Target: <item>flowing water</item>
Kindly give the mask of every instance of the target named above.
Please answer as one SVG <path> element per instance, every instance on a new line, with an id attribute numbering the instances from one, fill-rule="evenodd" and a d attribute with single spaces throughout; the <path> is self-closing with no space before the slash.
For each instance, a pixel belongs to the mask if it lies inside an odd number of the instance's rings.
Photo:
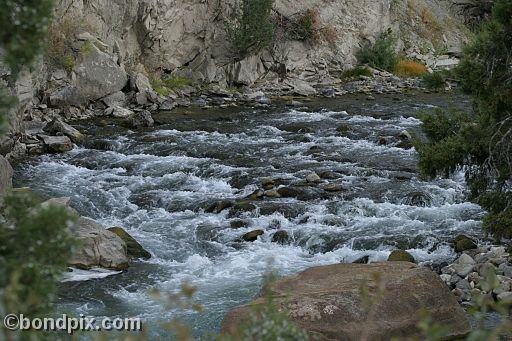
<path id="1" fill-rule="evenodd" d="M 36 157 L 17 164 L 17 186 L 28 186 L 48 197 L 71 196 L 73 205 L 82 215 L 92 217 L 106 226 L 123 226 L 154 256 L 149 261 L 135 261 L 128 271 L 108 277 L 77 281 L 84 278 L 76 275 L 75 280 L 61 284 L 57 310 L 96 316 L 141 317 L 152 324 L 176 317 L 177 312 L 152 299 L 147 291 L 154 286 L 163 292 L 176 290 L 184 280 L 199 288 L 195 299 L 204 306 L 204 313 L 185 312 L 185 318 L 193 327 L 196 336 L 218 331 L 223 315 L 233 306 L 248 302 L 260 289 L 263 275 L 270 269 L 281 275 L 292 274 L 312 266 L 353 261 L 368 254 L 371 261 L 385 260 L 392 249 L 399 247 L 408 250 L 420 263 L 437 264 L 452 260 L 455 255 L 449 241 L 460 232 L 478 235 L 481 212 L 480 206 L 464 201 L 463 175 L 443 180 L 423 181 L 418 178 L 415 151 L 398 148 L 395 144 L 379 145 L 379 136 L 395 136 L 405 129 L 416 134 L 421 131 L 420 121 L 413 115 L 419 110 L 428 110 L 453 104 L 467 106 L 467 99 L 460 97 L 450 99 L 437 95 L 425 95 L 392 97 L 382 95 L 376 102 L 357 96 L 308 104 L 308 109 L 280 107 L 204 111 L 192 108 L 154 115 L 159 125 L 153 129 L 131 131 L 105 121 L 82 123 L 81 129 L 93 134 L 86 143 L 65 154 Z M 242 198 L 253 192 L 264 178 L 272 178 L 280 185 L 294 186 L 302 191 L 301 199 L 286 198 L 255 200 L 256 209 L 245 212 L 225 210 L 219 214 L 205 213 L 204 209 L 217 200 Z M 426 191 L 431 197 L 431 205 L 420 206 L 408 205 L 407 194 Z M 240 235 L 255 229 L 262 229 L 266 233 L 253 243 L 239 242 Z M 270 241 L 278 229 L 288 231 L 292 241 L 285 246 Z M 323 185 L 307 186 L 304 178 L 313 171 L 324 175 Z M 345 191 L 328 194 L 318 188 L 327 183 L 341 184 Z M 235 229 L 230 223 L 241 220 L 248 226 Z"/>

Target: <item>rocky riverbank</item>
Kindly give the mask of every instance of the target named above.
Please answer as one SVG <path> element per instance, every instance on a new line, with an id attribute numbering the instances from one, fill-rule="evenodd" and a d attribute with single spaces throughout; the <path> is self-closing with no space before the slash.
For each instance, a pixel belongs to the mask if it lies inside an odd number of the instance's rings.
<path id="1" fill-rule="evenodd" d="M 377 94 L 402 94 L 410 90 L 423 91 L 419 78 L 400 78 L 388 72 L 376 69 L 368 68 L 373 76 L 360 76 L 332 86 L 312 87 L 309 83 L 298 80 L 286 81 L 271 87 L 267 85 L 248 87 L 235 90 L 224 88 L 218 85 L 213 85 L 203 88 L 184 86 L 164 95 L 156 93 L 148 78 L 142 73 L 136 74 L 130 83 L 129 92 L 120 91 L 100 99 L 87 108 L 69 107 L 59 109 L 51 108 L 46 105 L 38 105 L 27 109 L 22 122 L 23 131 L 11 136 L 10 146 L 3 146 L 11 151 L 5 155 L 8 161 L 28 155 L 70 151 L 73 147 L 73 143 L 81 143 L 86 136 L 65 122 L 95 118 L 110 118 L 121 125 L 136 129 L 153 126 L 154 121 L 150 113 L 167 112 L 180 107 L 198 107 L 204 109 L 236 107 L 269 107 L 274 103 L 285 104 L 290 107 L 307 108 L 307 102 L 314 98 L 333 98 L 349 94 L 367 94 L 367 101 L 374 101 Z"/>

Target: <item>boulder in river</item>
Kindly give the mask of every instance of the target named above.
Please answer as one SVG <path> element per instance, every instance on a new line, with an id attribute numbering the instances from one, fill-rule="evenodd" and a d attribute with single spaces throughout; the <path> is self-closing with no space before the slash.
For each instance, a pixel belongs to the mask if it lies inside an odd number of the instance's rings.
<path id="1" fill-rule="evenodd" d="M 120 227 L 112 227 L 108 229 L 108 230 L 114 233 L 122 239 L 125 243 L 127 247 L 127 254 L 132 257 L 137 258 L 147 259 L 151 258 L 151 254 L 143 248 L 141 244 L 136 241 L 126 230 Z"/>
<path id="2" fill-rule="evenodd" d="M 255 231 L 251 231 L 243 235 L 242 238 L 243 240 L 249 242 L 253 242 L 257 240 L 259 236 L 263 235 L 265 231 L 261 230 L 253 230 Z"/>
<path id="3" fill-rule="evenodd" d="M 281 244 L 285 244 L 289 242 L 290 238 L 290 237 L 287 231 L 283 230 L 278 230 L 280 231 L 275 232 L 272 237 L 272 242 Z"/>
<path id="4" fill-rule="evenodd" d="M 75 143 L 79 142 L 83 139 L 83 135 L 76 129 L 68 124 L 64 122 L 60 118 L 56 118 L 48 123 L 42 130 L 48 133 L 53 134 L 60 133 L 70 138 Z"/>
<path id="5" fill-rule="evenodd" d="M 241 201 L 234 203 L 228 215 L 228 217 L 232 218 L 233 217 L 237 217 L 244 214 L 244 213 L 254 211 L 257 207 L 253 204 L 249 202 L 245 201 Z"/>
<path id="6" fill-rule="evenodd" d="M 388 262 L 409 262 L 414 263 L 416 262 L 413 256 L 408 252 L 404 250 L 396 250 L 392 251 L 388 258 Z"/>
<path id="7" fill-rule="evenodd" d="M 455 251 L 457 252 L 461 252 L 474 249 L 477 249 L 477 245 L 474 240 L 469 237 L 465 235 L 458 235 L 454 240 L 455 247 Z"/>
<path id="8" fill-rule="evenodd" d="M 321 340 L 387 340 L 406 337 L 413 339 L 421 339 L 423 335 L 418 327 L 421 317 L 420 312 L 424 309 L 430 312 L 434 323 L 446 328 L 446 339 L 465 337 L 472 329 L 464 311 L 459 305 L 455 297 L 437 275 L 429 269 L 409 263 L 373 263 L 371 264 L 337 264 L 310 268 L 296 275 L 279 280 L 269 285 L 264 293 L 273 296 L 272 304 L 279 310 L 286 311 L 292 322 L 311 336 Z M 237 327 L 249 319 L 253 310 L 268 303 L 268 297 L 260 297 L 249 304 L 236 307 L 225 316 L 222 325 L 222 333 L 237 337 Z M 360 287 L 365 284 L 374 303 L 367 306 Z M 383 293 L 379 292 L 378 287 L 384 287 Z"/>
<path id="9" fill-rule="evenodd" d="M 94 267 L 101 267 L 116 270 L 122 270 L 128 268 L 127 245 L 119 236 L 100 225 L 93 220 L 81 217 L 78 222 L 74 227 L 72 231 L 73 236 L 77 239 L 80 245 L 75 251 L 68 262 L 69 265 L 84 269 L 88 269 Z"/>
<path id="10" fill-rule="evenodd" d="M 310 173 L 312 174 L 307 175 L 306 180 L 309 183 L 318 183 L 322 180 L 321 179 L 319 175 L 315 173 Z"/>
<path id="11" fill-rule="evenodd" d="M 292 198 L 297 197 L 301 194 L 300 193 L 297 189 L 290 187 L 281 187 L 276 191 L 283 197 L 288 198 Z"/>

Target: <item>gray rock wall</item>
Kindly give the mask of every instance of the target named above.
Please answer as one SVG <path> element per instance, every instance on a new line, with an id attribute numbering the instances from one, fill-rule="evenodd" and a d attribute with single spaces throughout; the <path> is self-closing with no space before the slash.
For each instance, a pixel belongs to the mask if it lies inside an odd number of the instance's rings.
<path id="1" fill-rule="evenodd" d="M 150 71 L 158 70 L 179 72 L 196 79 L 211 82 L 231 80 L 243 84 L 252 83 L 265 75 L 272 65 L 283 63 L 290 74 L 304 78 L 326 74 L 328 69 L 340 70 L 356 64 L 355 53 L 364 41 L 373 41 L 380 33 L 392 27 L 399 37 L 401 47 L 408 49 L 419 47 L 423 51 L 436 47 L 446 49 L 459 48 L 466 35 L 459 20 L 451 15 L 443 1 L 433 0 L 306 0 L 276 0 L 274 9 L 287 18 L 311 8 L 318 11 L 321 28 L 333 28 L 337 35 L 334 44 L 324 42 L 314 47 L 298 41 L 283 41 L 276 43 L 273 49 L 236 65 L 232 64 L 224 30 L 224 20 L 232 1 L 208 0 L 116 0 L 112 1 L 92 0 L 87 1 L 63 0 L 58 3 L 57 16 L 63 18 L 77 17 L 77 22 L 83 21 L 92 33 L 110 46 L 111 52 L 115 54 L 120 64 L 135 66 L 139 61 Z"/>

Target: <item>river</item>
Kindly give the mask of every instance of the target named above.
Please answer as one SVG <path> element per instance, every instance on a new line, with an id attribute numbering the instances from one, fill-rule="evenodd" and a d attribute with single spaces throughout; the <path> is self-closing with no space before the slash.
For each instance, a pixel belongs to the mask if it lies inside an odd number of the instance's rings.
<path id="1" fill-rule="evenodd" d="M 184 312 L 183 317 L 192 327 L 197 337 L 218 331 L 223 315 L 233 306 L 248 302 L 260 289 L 263 276 L 269 269 L 280 275 L 292 274 L 312 266 L 353 261 L 368 254 L 371 261 L 385 260 L 393 248 L 398 247 L 408 250 L 420 263 L 439 265 L 456 257 L 449 241 L 459 233 L 480 234 L 481 207 L 464 200 L 465 189 L 463 176 L 459 174 L 450 179 L 423 181 L 418 176 L 416 150 L 399 148 L 392 138 L 404 130 L 417 134 L 421 133 L 421 123 L 415 116 L 416 112 L 452 105 L 469 107 L 466 97 L 429 94 L 411 95 L 378 95 L 376 101 L 368 101 L 364 95 L 305 103 L 306 108 L 290 108 L 279 104 L 266 108 L 246 108 L 203 110 L 191 107 L 153 115 L 159 124 L 154 128 L 133 132 L 107 120 L 78 122 L 75 126 L 91 135 L 86 142 L 68 153 L 34 157 L 16 164 L 16 185 L 29 187 L 47 197 L 70 196 L 77 211 L 107 226 L 123 226 L 154 256 L 149 261 L 135 261 L 126 272 L 105 278 L 66 282 L 60 285 L 57 311 L 96 316 L 125 317 L 140 317 L 153 324 L 176 317 L 177 312 L 153 300 L 147 291 L 154 286 L 163 292 L 176 291 L 184 280 L 197 287 L 196 301 L 204 306 L 203 313 Z M 264 178 L 273 178 L 278 185 L 295 186 L 305 193 L 301 199 L 283 198 L 255 200 L 256 209 L 246 212 L 224 211 L 218 214 L 203 212 L 214 201 L 244 197 L 255 191 Z M 430 205 L 411 205 L 406 196 L 416 192 L 429 193 Z M 266 233 L 253 243 L 239 241 L 241 234 L 260 228 Z M 279 229 L 287 231 L 292 241 L 284 245 L 271 242 L 273 233 Z M 324 176 L 322 184 L 310 186 L 303 181 L 312 171 Z M 329 183 L 342 185 L 344 191 L 327 193 L 319 189 Z M 247 227 L 231 228 L 232 223 L 241 221 Z M 390 143 L 382 144 L 380 136 L 389 136 Z M 154 334 L 165 335 L 165 331 L 155 328 Z"/>

